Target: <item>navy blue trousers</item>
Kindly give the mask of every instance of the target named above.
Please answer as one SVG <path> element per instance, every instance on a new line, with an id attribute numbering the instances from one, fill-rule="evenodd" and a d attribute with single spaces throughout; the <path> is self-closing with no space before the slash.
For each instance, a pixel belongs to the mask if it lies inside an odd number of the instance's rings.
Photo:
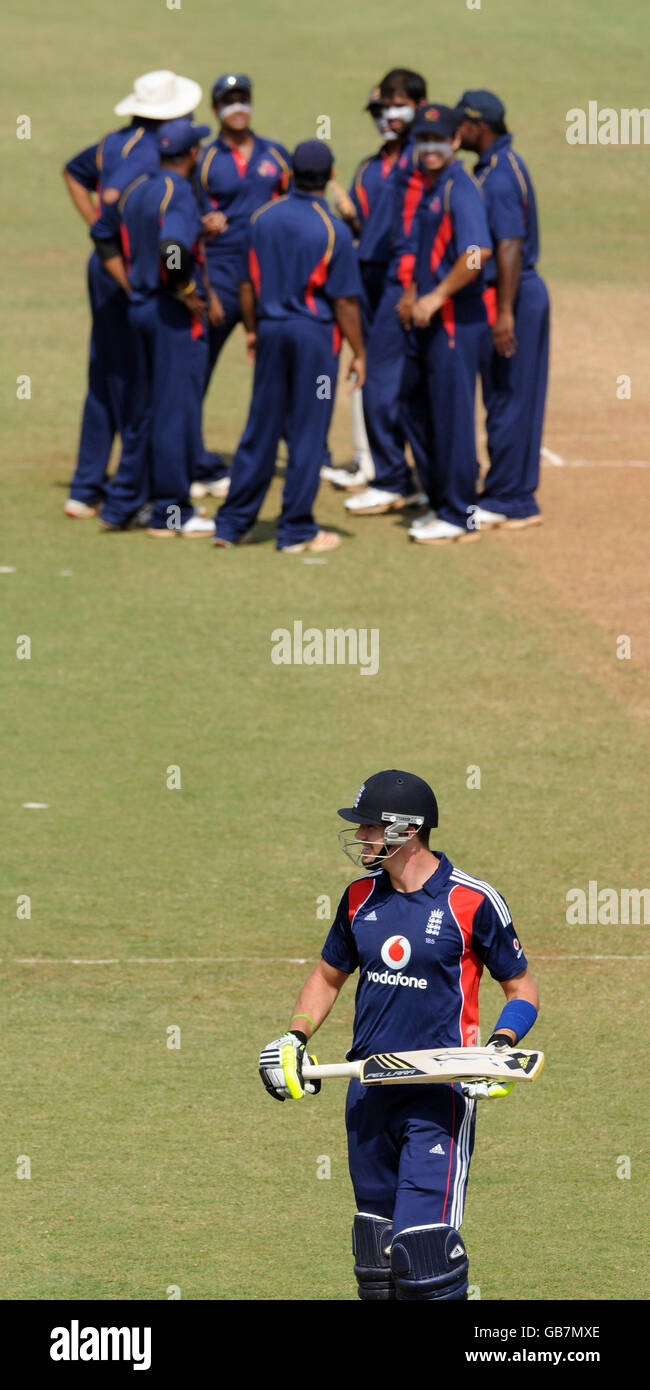
<path id="1" fill-rule="evenodd" d="M 369 327 L 366 346 L 367 372 L 363 393 L 363 403 L 366 431 L 375 469 L 374 486 L 404 495 L 413 492 L 413 480 L 404 455 L 404 437 L 400 422 L 399 401 L 400 387 L 407 347 L 408 335 L 402 327 L 396 311 L 396 306 L 403 293 L 402 285 L 387 282 Z"/>
<path id="2" fill-rule="evenodd" d="M 93 252 L 89 260 L 87 275 L 92 321 L 87 393 L 83 409 L 76 470 L 70 483 L 70 497 L 91 504 L 103 499 L 106 485 L 106 475 L 115 435 L 121 434 L 124 420 L 125 398 L 132 367 L 132 340 L 128 324 L 128 298 L 117 283 L 103 268 L 97 253 Z"/>
<path id="3" fill-rule="evenodd" d="M 134 335 L 135 369 L 130 385 L 121 459 L 100 516 L 112 524 L 123 524 L 147 500 L 153 501 L 152 526 L 158 528 L 184 523 L 194 512 L 188 494 L 201 456 L 201 411 L 207 347 L 205 331 L 182 303 L 163 293 L 129 306 L 129 321 Z"/>
<path id="4" fill-rule="evenodd" d="M 229 496 L 217 514 L 216 535 L 234 542 L 253 526 L 272 479 L 279 441 L 284 435 L 288 445 L 288 462 L 277 534 L 278 548 L 311 539 L 318 529 L 312 514 L 326 437 L 331 417 L 338 370 L 338 357 L 334 342 L 334 325 L 297 316 L 279 320 L 262 319 L 259 323 L 252 398 L 247 423 L 234 458 Z"/>
<path id="5" fill-rule="evenodd" d="M 207 345 L 203 394 L 207 393 L 214 370 L 222 350 L 241 317 L 241 313 L 237 280 L 237 268 L 227 263 L 221 276 L 212 273 L 210 283 L 221 302 L 225 312 L 224 321 L 216 327 L 206 324 Z M 203 444 L 201 456 L 195 476 L 197 480 L 212 480 L 227 473 L 227 468 L 221 455 L 209 450 Z"/>
<path id="6" fill-rule="evenodd" d="M 432 506 L 442 520 L 471 529 L 472 510 L 477 504 L 477 468 L 474 409 L 480 345 L 486 322 L 485 306 L 480 298 L 445 307 L 428 328 L 411 330 L 402 380 L 400 408 L 403 413 L 404 430 L 412 448 L 419 478 Z"/>
<path id="7" fill-rule="evenodd" d="M 367 1087 L 352 1079 L 348 1092 L 346 1106 L 349 1166 L 358 1211 L 393 1219 L 394 1234 L 411 1226 L 444 1223 L 460 1228 L 463 1216 L 467 1178 L 474 1143 L 476 1102 L 465 1100 L 459 1085 L 435 1085 Z"/>
<path id="8" fill-rule="evenodd" d="M 485 329 L 481 342 L 480 367 L 484 402 L 487 414 L 487 430 L 490 465 L 480 503 L 487 510 L 503 514 L 511 518 L 523 518 L 540 513 L 535 495 L 539 482 L 540 455 L 548 374 L 550 324 L 550 308 L 548 292 L 544 281 L 534 272 L 523 273 L 515 306 L 515 331 L 517 350 L 512 358 L 507 359 L 495 352 L 490 328 Z"/>

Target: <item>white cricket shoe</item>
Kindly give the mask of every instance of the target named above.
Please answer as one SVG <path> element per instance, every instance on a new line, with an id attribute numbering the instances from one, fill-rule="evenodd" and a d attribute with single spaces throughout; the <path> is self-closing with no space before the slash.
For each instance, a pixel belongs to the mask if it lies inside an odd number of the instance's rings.
<path id="1" fill-rule="evenodd" d="M 227 497 L 230 487 L 231 479 L 229 474 L 212 481 L 196 481 L 192 483 L 190 490 L 190 497 L 194 500 L 199 500 L 209 497 L 220 499 Z"/>
<path id="2" fill-rule="evenodd" d="M 425 504 L 428 498 L 422 493 L 414 493 L 408 496 L 374 487 L 367 487 L 364 491 L 346 500 L 344 504 L 346 510 L 356 515 L 377 515 Z"/>
<path id="3" fill-rule="evenodd" d="M 64 506 L 64 513 L 68 516 L 77 519 L 88 519 L 97 516 L 99 508 L 98 506 L 86 504 L 82 501 L 71 498 L 68 498 Z"/>
<path id="4" fill-rule="evenodd" d="M 480 533 L 478 529 L 472 531 L 442 520 L 437 520 L 428 526 L 415 530 L 411 528 L 409 532 L 410 539 L 416 543 L 433 545 L 467 541 L 479 539 Z"/>
<path id="5" fill-rule="evenodd" d="M 438 513 L 434 510 L 429 510 L 419 518 L 413 521 L 409 529 L 409 533 L 426 528 L 434 523 L 438 518 Z"/>
<path id="6" fill-rule="evenodd" d="M 331 482 L 336 488 L 349 489 L 366 487 L 368 479 L 360 467 L 353 471 L 343 468 L 323 466 L 320 471 L 321 480 Z"/>
<path id="7" fill-rule="evenodd" d="M 179 534 L 184 537 L 191 538 L 199 538 L 214 537 L 215 532 L 214 519 L 203 516 L 195 513 L 179 528 Z"/>
<path id="8" fill-rule="evenodd" d="M 491 511 L 484 508 L 479 505 L 474 507 L 472 514 L 473 525 L 478 528 L 484 528 L 502 525 L 508 520 L 505 514 Z"/>

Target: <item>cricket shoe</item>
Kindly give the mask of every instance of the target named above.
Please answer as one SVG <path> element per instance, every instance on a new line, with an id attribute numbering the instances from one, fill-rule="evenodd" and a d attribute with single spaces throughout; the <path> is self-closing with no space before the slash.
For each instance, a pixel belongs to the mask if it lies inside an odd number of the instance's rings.
<path id="1" fill-rule="evenodd" d="M 235 540 L 227 539 L 218 535 L 214 535 L 213 545 L 218 548 L 231 548 L 248 543 L 253 531 L 248 531 Z"/>
<path id="2" fill-rule="evenodd" d="M 368 478 L 360 467 L 353 470 L 337 467 L 323 466 L 320 471 L 321 480 L 330 482 L 337 488 L 346 490 L 367 487 Z"/>
<path id="3" fill-rule="evenodd" d="M 418 531 L 428 527 L 438 520 L 438 513 L 434 510 L 429 510 L 413 522 L 409 528 L 409 533 Z"/>
<path id="4" fill-rule="evenodd" d="M 341 543 L 340 537 L 334 532 L 319 530 L 314 537 L 308 540 L 288 546 L 279 547 L 280 552 L 286 554 L 294 554 L 309 553 L 316 554 L 335 550 Z"/>
<path id="5" fill-rule="evenodd" d="M 202 481 L 198 480 L 192 483 L 190 490 L 190 496 L 192 500 L 200 500 L 206 497 L 210 497 L 221 499 L 227 497 L 230 488 L 231 478 L 229 473 L 217 479 Z"/>
<path id="6" fill-rule="evenodd" d="M 472 531 L 442 520 L 438 520 L 425 527 L 409 530 L 409 538 L 416 543 L 433 545 L 478 540 L 480 534 L 478 529 Z"/>
<path id="7" fill-rule="evenodd" d="M 500 513 L 491 511 L 479 506 L 473 510 L 472 518 L 475 525 L 483 530 L 492 527 L 515 530 L 542 524 L 542 517 L 539 513 L 522 518 L 510 517 Z"/>
<path id="8" fill-rule="evenodd" d="M 344 504 L 346 510 L 355 515 L 378 515 L 426 504 L 427 499 L 425 494 L 418 492 L 407 496 L 397 493 L 373 487 L 367 487 L 364 491 L 346 500 Z"/>
<path id="9" fill-rule="evenodd" d="M 184 523 L 179 527 L 167 527 L 161 528 L 151 527 L 147 528 L 147 534 L 156 539 L 172 539 L 178 535 L 185 538 L 193 539 L 210 537 L 214 535 L 214 520 L 210 518 L 195 513 Z"/>
<path id="10" fill-rule="evenodd" d="M 64 514 L 75 519 L 89 519 L 97 516 L 99 510 L 98 506 L 88 504 L 73 498 L 68 498 L 64 506 Z"/>

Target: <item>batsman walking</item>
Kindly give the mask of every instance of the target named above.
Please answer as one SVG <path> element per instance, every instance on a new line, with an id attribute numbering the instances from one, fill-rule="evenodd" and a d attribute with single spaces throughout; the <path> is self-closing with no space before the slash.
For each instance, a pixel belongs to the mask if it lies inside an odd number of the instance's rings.
<path id="1" fill-rule="evenodd" d="M 367 873 L 346 887 L 317 965 L 301 989 L 287 1032 L 266 1046 L 260 1057 L 260 1073 L 267 1090 L 277 1099 L 302 1099 L 306 1090 L 319 1091 L 320 1083 L 302 1077 L 311 1038 L 329 1014 L 346 980 L 359 969 L 350 1060 L 399 1051 L 475 1046 L 478 1038 L 478 989 L 484 965 L 501 985 L 507 1000 L 486 1046 L 511 1049 L 534 1026 L 539 996 L 505 901 L 491 885 L 453 866 L 443 852 L 429 850 L 430 831 L 438 825 L 438 805 L 432 788 L 417 775 L 393 769 L 371 775 L 359 790 L 353 806 L 338 812 L 358 829 L 338 832 L 343 851 Z M 349 1165 L 357 1206 L 352 1233 L 358 1294 L 361 1300 L 459 1300 L 468 1297 L 468 1258 L 460 1233 L 475 1127 L 476 1096 L 503 1093 L 504 1087 L 461 1083 L 425 1085 L 365 1086 L 355 1078 L 349 1084 L 346 1107 Z"/>

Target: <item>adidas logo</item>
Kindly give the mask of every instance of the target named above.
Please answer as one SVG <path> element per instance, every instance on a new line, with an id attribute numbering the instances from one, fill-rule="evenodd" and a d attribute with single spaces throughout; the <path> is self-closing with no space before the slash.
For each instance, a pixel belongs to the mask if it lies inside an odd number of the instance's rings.
<path id="1" fill-rule="evenodd" d="M 364 919 L 366 921 L 377 921 L 376 911 L 372 911 L 372 912 L 366 915 Z"/>
<path id="2" fill-rule="evenodd" d="M 430 1147 L 429 1153 L 436 1154 L 444 1155 L 445 1151 L 439 1142 L 438 1144 L 431 1148 Z"/>

